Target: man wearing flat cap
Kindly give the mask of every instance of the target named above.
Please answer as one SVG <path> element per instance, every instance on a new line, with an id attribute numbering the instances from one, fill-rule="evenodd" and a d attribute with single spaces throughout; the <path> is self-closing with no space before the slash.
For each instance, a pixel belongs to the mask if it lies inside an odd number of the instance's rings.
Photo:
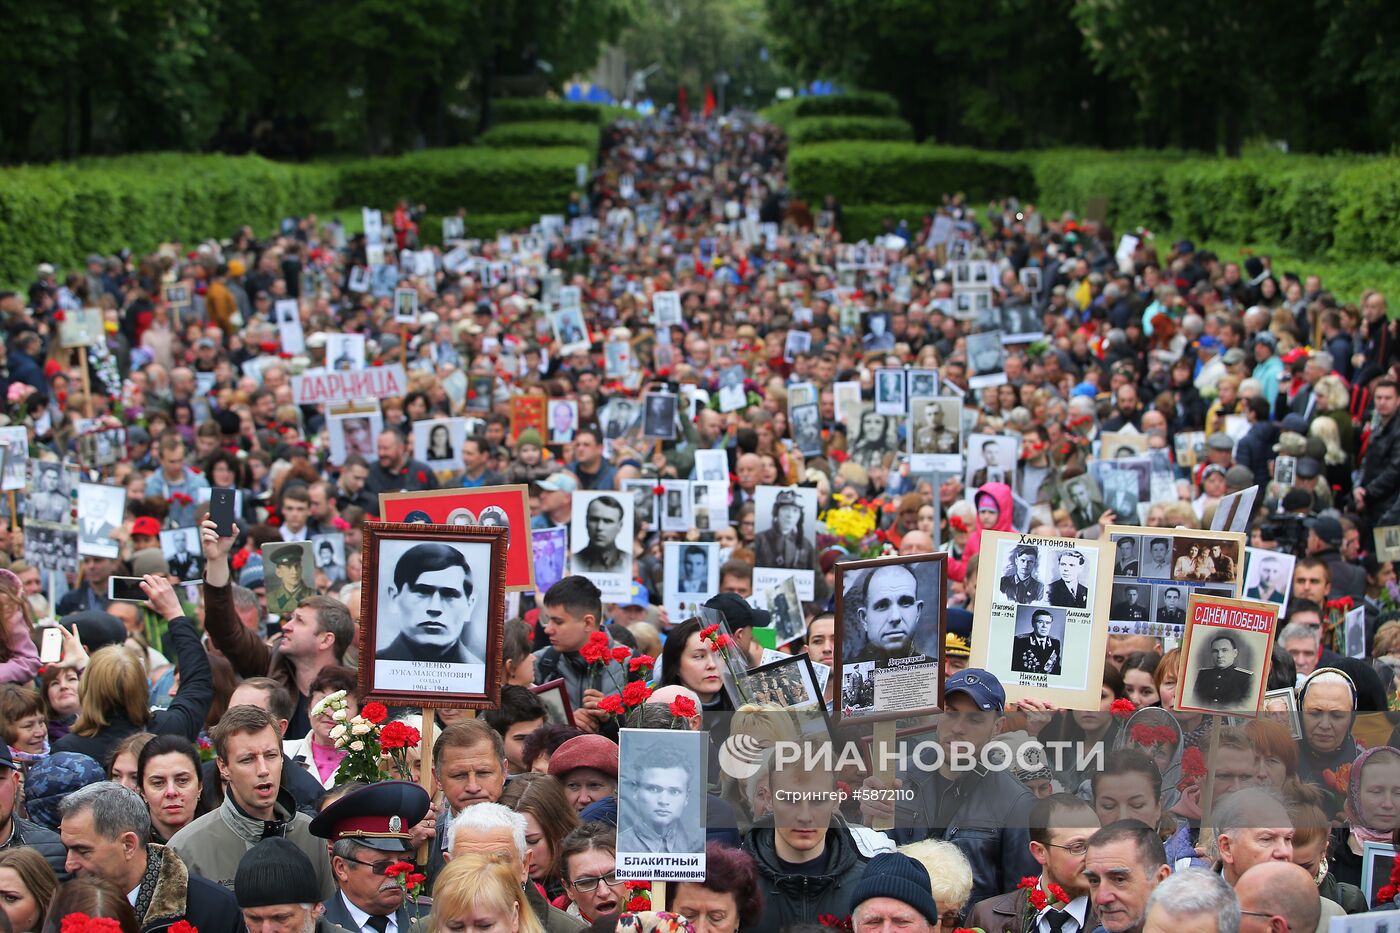
<path id="1" fill-rule="evenodd" d="M 312 834 L 331 841 L 332 869 L 338 892 L 324 902 L 325 920 L 354 933 L 407 933 L 420 915 L 417 905 L 407 903 L 402 886 L 385 871 L 396 861 L 414 862 L 410 830 L 424 819 L 429 809 L 429 797 L 419 785 L 402 781 L 384 781 L 350 791 L 324 808 L 311 825 Z"/>
<path id="2" fill-rule="evenodd" d="M 279 836 L 262 841 L 248 850 L 240 860 L 235 878 L 235 895 L 248 933 L 280 933 L 285 930 L 300 933 L 350 933 L 322 915 L 322 907 L 318 902 L 319 894 L 313 867 L 307 856 L 293 844 Z"/>
<path id="3" fill-rule="evenodd" d="M 755 544 L 756 566 L 780 568 L 811 569 L 815 568 L 815 552 L 813 544 L 806 539 L 803 526 L 804 520 L 803 508 L 795 489 L 784 489 L 776 495 L 772 512 L 772 526 L 757 536 Z"/>

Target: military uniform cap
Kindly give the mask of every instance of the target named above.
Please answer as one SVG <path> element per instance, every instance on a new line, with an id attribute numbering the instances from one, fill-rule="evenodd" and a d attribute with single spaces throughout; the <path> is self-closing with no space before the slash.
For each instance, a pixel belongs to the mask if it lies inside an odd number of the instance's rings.
<path id="1" fill-rule="evenodd" d="M 387 852 L 409 852 L 410 830 L 424 819 L 429 809 L 429 796 L 418 784 L 404 781 L 382 781 L 347 793 L 328 806 L 311 822 L 310 829 L 313 835 L 333 841 L 348 839 L 366 847 Z"/>

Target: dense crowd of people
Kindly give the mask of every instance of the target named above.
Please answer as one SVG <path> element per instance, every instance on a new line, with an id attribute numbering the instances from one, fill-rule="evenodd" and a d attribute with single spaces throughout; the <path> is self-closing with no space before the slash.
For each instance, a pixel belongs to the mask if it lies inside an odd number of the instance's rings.
<path id="1" fill-rule="evenodd" d="M 1315 276 L 1239 261 L 1009 200 L 972 207 L 953 192 L 925 218 L 889 221 L 873 243 L 845 244 L 840 203 L 788 190 L 784 138 L 774 126 L 665 116 L 604 130 L 598 165 L 584 191 L 529 233 L 475 231 L 467 214 L 443 247 L 421 247 L 425 217 L 405 201 L 384 216 L 382 233 L 311 216 L 226 240 L 91 257 L 84 269 L 40 268 L 27 293 L 0 292 L 7 426 L 24 434 L 2 439 L 7 496 L 0 525 L 0 926 L 16 933 L 84 929 L 405 933 L 414 925 L 447 931 L 984 931 L 985 933 L 1138 933 L 1190 922 L 1205 931 L 1324 931 L 1329 918 L 1390 905 L 1389 862 L 1372 847 L 1400 843 L 1400 352 L 1384 295 L 1347 303 Z M 501 641 L 500 703 L 478 714 L 371 702 L 359 677 L 366 526 L 382 518 L 380 494 L 524 484 L 533 536 L 563 526 L 584 548 L 569 545 L 586 571 L 629 567 L 628 597 L 604 596 L 589 572 L 512 595 Z M 870 727 L 844 724 L 829 683 L 823 743 L 867 742 L 859 763 L 781 761 L 770 749 L 745 775 L 724 767 L 724 737 L 792 703 L 801 688 L 772 675 L 746 706 L 724 685 L 736 653 L 743 669 L 802 653 L 826 673 L 838 666 L 837 563 L 884 554 L 946 553 L 943 711 L 900 729 L 976 755 L 997 741 L 1015 750 L 1011 767 L 884 772 L 869 757 Z M 1063 709 L 1034 699 L 1013 702 L 992 672 L 970 667 L 982 540 L 986 530 L 1103 541 L 1110 526 L 1142 526 L 1142 552 L 1118 548 L 1114 573 L 1181 581 L 1146 597 L 1115 588 L 1098 709 Z M 703 878 L 650 888 L 626 878 L 618 855 L 656 842 L 618 831 L 619 810 L 655 791 L 619 769 L 620 727 L 707 733 Z M 1282 716 L 1240 720 L 1177 710 L 1186 583 L 1271 602 L 1280 609 L 1266 687 L 1292 697 Z M 346 728 L 372 712 L 435 736 L 402 774 L 359 777 Z M 308 371 L 403 366 L 404 394 L 349 405 L 297 404 L 296 379 Z M 1231 527 L 1246 529 L 1251 554 L 1159 549 L 1151 529 L 1207 530 L 1232 493 L 1258 490 Z M 1083 607 L 1079 553 L 1060 580 L 987 569 L 1006 596 Z M 609 508 L 575 519 L 574 499 L 601 490 L 636 498 L 610 552 L 596 529 L 616 529 Z M 1047 612 L 1018 641 L 1029 665 L 1058 665 Z M 605 697 L 598 671 L 647 682 L 624 719 Z M 811 598 L 766 592 L 766 570 L 810 569 Z M 309 579 L 264 547 L 316 541 L 316 576 Z M 717 544 L 718 588 L 709 590 L 701 549 L 669 566 L 665 543 Z M 657 431 L 640 403 L 657 393 L 680 401 L 674 427 Z M 669 598 L 676 591 L 720 613 L 732 642 Z M 911 414 L 921 376 L 950 407 Z M 226 529 L 209 512 L 220 490 L 234 492 L 235 523 Z M 88 486 L 120 490 L 120 512 L 104 517 Z M 521 423 L 521 399 L 556 405 L 546 422 Z M 532 688 L 561 679 L 565 713 Z M 458 419 L 461 442 L 415 423 Z M 676 292 L 680 314 L 661 318 L 654 296 Z M 139 593 L 114 599 L 115 583 L 139 577 Z M 884 377 L 907 373 L 892 409 Z M 806 518 L 798 493 L 812 490 L 817 512 Z"/>

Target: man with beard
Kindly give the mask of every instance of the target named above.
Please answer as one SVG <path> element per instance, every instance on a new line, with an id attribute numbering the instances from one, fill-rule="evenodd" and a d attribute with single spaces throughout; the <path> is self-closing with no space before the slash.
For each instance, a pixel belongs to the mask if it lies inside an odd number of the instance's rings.
<path id="1" fill-rule="evenodd" d="M 1069 903 L 1036 910 L 1028 905 L 1031 889 L 1021 888 L 975 904 L 964 926 L 980 928 L 988 933 L 1021 933 L 1027 910 L 1034 910 L 1034 931 L 1050 930 L 1062 933 L 1088 933 L 1097 927 L 1098 919 L 1093 905 L 1089 900 L 1089 885 L 1083 874 L 1088 839 L 1099 827 L 1099 820 L 1091 806 L 1071 794 L 1059 793 L 1038 800 L 1030 813 L 1030 852 L 1042 868 L 1036 889 L 1048 892 L 1052 885 L 1062 888 L 1070 898 Z"/>
<path id="2" fill-rule="evenodd" d="M 912 571 L 905 565 L 890 565 L 876 568 L 852 588 L 850 596 L 852 604 L 857 606 L 856 616 L 866 635 L 866 643 L 862 650 L 852 658 L 852 663 L 864 661 L 879 661 L 893 657 L 907 657 L 911 653 L 914 634 L 924 608 L 924 601 L 917 598 L 917 581 Z"/>
<path id="3" fill-rule="evenodd" d="M 803 524 L 803 508 L 795 489 L 784 489 L 777 494 L 772 511 L 772 526 L 757 536 L 755 544 L 756 566 L 766 567 L 802 569 L 813 569 L 815 565 L 815 551 L 812 543 L 806 539 Z"/>

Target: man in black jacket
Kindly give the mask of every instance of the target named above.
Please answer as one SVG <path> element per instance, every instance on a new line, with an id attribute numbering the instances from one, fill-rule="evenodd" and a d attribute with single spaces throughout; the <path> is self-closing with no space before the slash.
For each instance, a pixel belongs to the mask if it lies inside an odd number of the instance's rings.
<path id="1" fill-rule="evenodd" d="M 772 757 L 767 763 L 773 812 L 754 825 L 744 838 L 743 846 L 756 860 L 763 897 L 763 915 L 755 930 L 777 930 L 800 924 L 818 923 L 822 914 L 847 915 L 852 897 L 868 863 L 837 811 L 839 806 L 835 775 L 829 767 L 823 767 L 816 746 L 802 746 L 803 757 L 785 764 Z"/>
<path id="2" fill-rule="evenodd" d="M 860 803 L 865 820 L 895 818 L 889 834 L 900 844 L 936 837 L 956 844 L 971 864 L 974 882 L 968 903 L 973 904 L 1010 890 L 1024 877 L 1038 873 L 1039 867 L 1029 852 L 1029 813 L 1036 799 L 1006 770 L 987 771 L 978 760 L 983 748 L 1000 729 L 1006 694 L 993 673 L 969 667 L 948 678 L 945 688 L 945 710 L 938 722 L 937 741 L 942 750 L 942 765 L 937 771 L 927 770 L 939 756 L 919 755 L 901 770 L 896 786 L 913 790 L 913 800 L 892 803 L 876 794 Z M 878 778 L 867 778 L 863 786 L 868 790 L 884 789 Z"/>
<path id="3" fill-rule="evenodd" d="M 1361 461 L 1361 478 L 1354 493 L 1358 514 L 1372 517 L 1376 527 L 1394 522 L 1396 492 L 1400 489 L 1400 423 L 1394 415 L 1400 407 L 1400 388 L 1394 380 L 1387 378 L 1377 381 L 1373 389 L 1373 404 L 1381 423 L 1370 432 L 1365 457 Z"/>
<path id="4" fill-rule="evenodd" d="M 66 880 L 66 851 L 57 833 L 18 816 L 14 812 L 21 785 L 21 776 L 7 744 L 0 742 L 0 839 L 5 840 L 0 845 L 0 850 L 24 847 L 32 848 L 45 858 L 58 876 Z"/>
<path id="5" fill-rule="evenodd" d="M 76 876 L 101 878 L 123 894 L 136 890 L 135 914 L 144 933 L 166 928 L 183 919 L 202 933 L 240 933 L 244 927 L 233 895 L 209 879 L 193 875 L 173 850 L 147 842 L 151 832 L 149 812 L 143 798 L 124 785 L 110 781 L 87 785 L 67 797 L 62 804 L 61 838 L 68 851 L 66 867 Z"/>

